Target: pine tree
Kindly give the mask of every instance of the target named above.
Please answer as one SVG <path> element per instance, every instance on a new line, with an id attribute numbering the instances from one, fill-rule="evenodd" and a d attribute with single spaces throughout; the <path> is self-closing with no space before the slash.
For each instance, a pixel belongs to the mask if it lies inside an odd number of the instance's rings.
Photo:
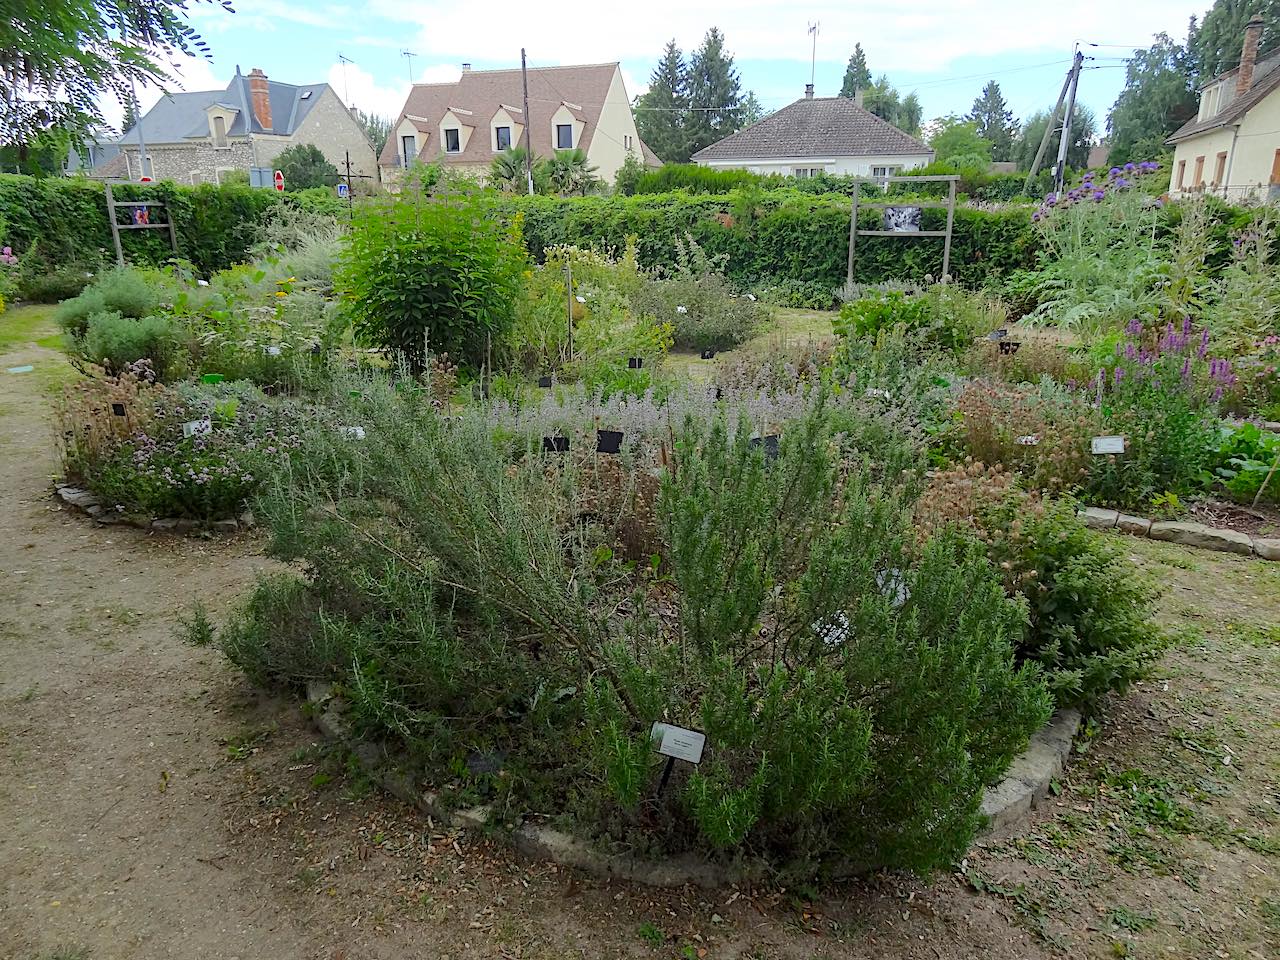
<path id="1" fill-rule="evenodd" d="M 872 85 L 872 77 L 868 67 L 866 57 L 860 43 L 856 43 L 854 53 L 850 58 L 847 66 L 839 96 L 847 98 L 853 98 L 858 90 L 867 90 Z"/>
<path id="2" fill-rule="evenodd" d="M 992 144 L 992 160 L 1005 161 L 1012 159 L 1017 124 L 1003 97 L 998 83 L 991 81 L 984 87 L 980 96 L 976 98 L 967 119 L 975 124 L 978 135 Z"/>
<path id="3" fill-rule="evenodd" d="M 126 133 L 134 127 L 140 118 L 140 112 L 138 104 L 134 98 L 130 97 L 124 100 L 123 109 L 124 107 L 121 130 L 122 134 Z"/>
<path id="4" fill-rule="evenodd" d="M 920 135 L 923 108 L 917 93 L 913 91 L 901 100 L 899 115 L 899 127 L 905 132 L 913 136 Z"/>
<path id="5" fill-rule="evenodd" d="M 749 90 L 741 103 L 741 127 L 749 126 L 759 121 L 768 115 L 754 92 Z"/>
<path id="6" fill-rule="evenodd" d="M 690 114 L 686 127 L 688 147 L 686 157 L 740 129 L 742 125 L 742 89 L 733 56 L 725 51 L 723 34 L 713 26 L 707 33 L 701 46 L 691 57 L 688 74 L 688 87 Z"/>
<path id="7" fill-rule="evenodd" d="M 886 74 L 882 74 L 864 93 L 863 106 L 870 112 L 892 124 L 899 125 L 901 109 L 898 91 L 893 87 Z"/>
<path id="8" fill-rule="evenodd" d="M 665 47 L 662 58 L 650 76 L 649 90 L 636 101 L 636 122 L 640 138 L 665 162 L 687 162 L 689 152 L 685 126 L 688 114 L 687 70 L 682 53 L 673 38 Z"/>

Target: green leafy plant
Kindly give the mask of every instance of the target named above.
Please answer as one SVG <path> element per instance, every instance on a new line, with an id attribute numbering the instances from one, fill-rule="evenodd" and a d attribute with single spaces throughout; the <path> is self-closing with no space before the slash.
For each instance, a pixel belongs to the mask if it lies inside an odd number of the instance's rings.
<path id="1" fill-rule="evenodd" d="M 1263 501 L 1280 502 L 1280 470 L 1276 467 L 1280 459 L 1280 435 L 1264 430 L 1254 423 L 1245 422 L 1238 425 L 1221 427 L 1219 443 L 1212 457 L 1212 468 L 1203 474 L 1203 479 L 1212 486 L 1218 484 L 1235 500 L 1248 503 Z"/>

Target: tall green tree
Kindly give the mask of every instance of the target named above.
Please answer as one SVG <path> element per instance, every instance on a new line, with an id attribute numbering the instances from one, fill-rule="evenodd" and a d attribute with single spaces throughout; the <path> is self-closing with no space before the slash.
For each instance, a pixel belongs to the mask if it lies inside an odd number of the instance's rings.
<path id="1" fill-rule="evenodd" d="M 366 112 L 357 108 L 353 112 L 355 118 L 364 131 L 366 136 L 374 147 L 375 153 L 380 153 L 390 136 L 393 122 L 389 117 Z"/>
<path id="2" fill-rule="evenodd" d="M 766 111 L 753 91 L 748 91 L 741 104 L 741 126 L 745 127 L 758 122 L 766 116 L 771 111 Z"/>
<path id="3" fill-rule="evenodd" d="M 1190 85 L 1192 89 L 1197 89 L 1221 73 L 1238 66 L 1242 50 L 1245 25 L 1254 14 L 1261 14 L 1264 22 L 1263 33 L 1259 49 L 1259 60 L 1280 48 L 1280 0 L 1216 0 L 1211 9 L 1207 11 L 1197 27 L 1194 22 L 1189 30 L 1187 46 L 1190 55 L 1188 65 Z"/>
<path id="4" fill-rule="evenodd" d="M 107 127 L 99 102 L 103 95 L 112 95 L 122 104 L 130 101 L 130 87 L 162 86 L 171 77 L 154 59 L 157 55 L 208 55 L 208 47 L 186 22 L 188 0 L 4 0 L 5 16 L 0 19 L 0 144 L 24 143 L 46 128 L 57 127 L 78 139 L 87 138 L 93 129 Z M 232 12 L 231 0 L 194 0 L 217 4 Z"/>
<path id="5" fill-rule="evenodd" d="M 286 189 L 297 190 L 336 185 L 339 180 L 339 173 L 336 167 L 328 161 L 318 147 L 312 144 L 297 144 L 282 151 L 275 159 L 275 167 L 284 174 Z"/>
<path id="6" fill-rule="evenodd" d="M 913 136 L 919 136 L 921 132 L 921 125 L 923 108 L 917 93 L 913 91 L 901 100 L 898 128 Z"/>
<path id="7" fill-rule="evenodd" d="M 1013 147 L 1018 128 L 1012 113 L 1004 99 L 998 83 L 990 80 L 975 100 L 967 119 L 973 123 L 978 136 L 990 143 L 992 147 L 990 158 L 999 161 L 1006 161 L 1012 159 Z"/>
<path id="8" fill-rule="evenodd" d="M 674 39 L 667 43 L 661 59 L 650 76 L 648 91 L 636 100 L 636 122 L 640 138 L 665 162 L 685 162 L 689 155 L 688 142 L 685 128 L 689 104 L 687 84 L 687 68 L 682 53 Z"/>
<path id="9" fill-rule="evenodd" d="M 121 125 L 121 132 L 122 134 L 132 129 L 138 122 L 141 118 L 141 112 L 138 104 L 134 98 L 130 97 L 123 103 L 123 115 Z"/>
<path id="10" fill-rule="evenodd" d="M 1070 168 L 1081 169 L 1087 165 L 1088 157 L 1097 133 L 1096 121 L 1092 111 L 1077 101 L 1072 116 L 1071 141 L 1068 147 L 1067 163 Z M 1013 157 L 1020 170 L 1029 170 L 1049 121 L 1049 110 L 1033 113 L 1024 123 L 1014 149 Z M 1052 167 L 1056 159 L 1061 134 L 1055 133 L 1051 138 L 1042 165 L 1042 169 Z"/>
<path id="11" fill-rule="evenodd" d="M 891 83 L 886 74 L 882 74 L 864 93 L 863 106 L 870 112 L 892 124 L 899 125 L 901 108 L 898 92 Z"/>
<path id="12" fill-rule="evenodd" d="M 1113 164 L 1153 159 L 1166 151 L 1165 139 L 1184 123 L 1197 114 L 1198 100 L 1190 80 L 1190 55 L 1185 47 L 1162 32 L 1148 50 L 1136 50 L 1126 66 L 1126 83 L 1106 119 L 1110 144 L 1109 162 Z"/>
<path id="13" fill-rule="evenodd" d="M 686 126 L 687 138 L 687 152 L 686 157 L 740 129 L 742 125 L 742 88 L 732 55 L 725 50 L 725 37 L 715 26 L 708 30 L 701 46 L 690 58 L 687 84 L 690 112 Z"/>
<path id="14" fill-rule="evenodd" d="M 939 161 L 954 161 L 964 157 L 966 166 L 980 165 L 985 166 L 991 162 L 993 146 L 990 140 L 980 134 L 977 123 L 971 120 L 952 116 L 940 119 L 929 141 Z"/>
<path id="15" fill-rule="evenodd" d="M 856 43 L 854 52 L 851 56 L 847 65 L 839 96 L 847 98 L 853 98 L 858 90 L 866 90 L 872 85 L 872 76 L 868 66 L 865 54 L 860 43 Z"/>

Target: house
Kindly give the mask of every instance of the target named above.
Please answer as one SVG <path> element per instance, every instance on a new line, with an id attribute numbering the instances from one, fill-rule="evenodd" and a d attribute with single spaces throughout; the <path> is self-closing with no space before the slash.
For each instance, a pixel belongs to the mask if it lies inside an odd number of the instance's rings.
<path id="1" fill-rule="evenodd" d="M 237 66 L 235 76 L 224 90 L 165 94 L 140 120 L 113 143 L 96 144 L 93 153 L 106 159 L 91 170 L 91 176 L 136 179 L 144 176 L 183 183 L 219 182 L 228 171 L 264 171 L 267 182 L 276 156 L 289 146 L 313 143 L 335 167 L 344 172 L 347 153 L 351 154 L 352 173 L 376 177 L 378 172 L 374 150 L 360 124 L 328 84 L 296 85 L 271 80 L 257 67 L 245 77 Z M 142 168 L 140 136 L 145 146 L 147 168 Z"/>
<path id="2" fill-rule="evenodd" d="M 526 124 L 521 69 L 473 70 L 465 63 L 460 79 L 452 83 L 414 84 L 379 160 L 386 181 L 394 181 L 394 172 L 417 162 L 441 161 L 448 167 L 479 176 L 487 175 L 493 158 L 510 147 L 522 147 Z M 527 72 L 530 146 L 535 157 L 548 157 L 557 150 L 582 149 L 599 178 L 611 182 L 629 153 L 651 167 L 662 163 L 640 140 L 618 62 L 590 65 L 531 68 Z"/>
<path id="3" fill-rule="evenodd" d="M 935 157 L 931 148 L 862 107 L 859 99 L 836 97 L 814 98 L 812 85 L 807 85 L 804 97 L 749 126 L 695 153 L 691 158 L 697 165 L 725 169 L 743 169 L 762 174 L 776 174 L 809 177 L 822 173 L 877 177 L 889 176 L 928 164 Z"/>
<path id="4" fill-rule="evenodd" d="M 1214 78 L 1201 88 L 1198 113 L 1166 140 L 1174 147 L 1170 191 L 1172 195 L 1201 191 L 1211 192 L 1233 200 L 1264 199 L 1280 200 L 1280 51 L 1258 61 L 1258 50 L 1263 30 L 1263 19 L 1257 14 L 1246 25 L 1239 66 Z"/>

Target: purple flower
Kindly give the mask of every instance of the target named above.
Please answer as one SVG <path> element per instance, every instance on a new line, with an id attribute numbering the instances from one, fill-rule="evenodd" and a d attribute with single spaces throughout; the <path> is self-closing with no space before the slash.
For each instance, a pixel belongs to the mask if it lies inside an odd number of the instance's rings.
<path id="1" fill-rule="evenodd" d="M 1132 171 L 1136 168 L 1134 163 L 1130 162 L 1124 164 L 1124 171 Z"/>
<path id="2" fill-rule="evenodd" d="M 1137 318 L 1133 318 L 1126 326 L 1126 332 L 1133 336 L 1139 336 L 1143 331 L 1143 323 Z"/>
<path id="3" fill-rule="evenodd" d="M 1125 374 L 1125 368 L 1117 366 L 1114 371 L 1114 382 L 1117 387 L 1119 386 Z"/>

